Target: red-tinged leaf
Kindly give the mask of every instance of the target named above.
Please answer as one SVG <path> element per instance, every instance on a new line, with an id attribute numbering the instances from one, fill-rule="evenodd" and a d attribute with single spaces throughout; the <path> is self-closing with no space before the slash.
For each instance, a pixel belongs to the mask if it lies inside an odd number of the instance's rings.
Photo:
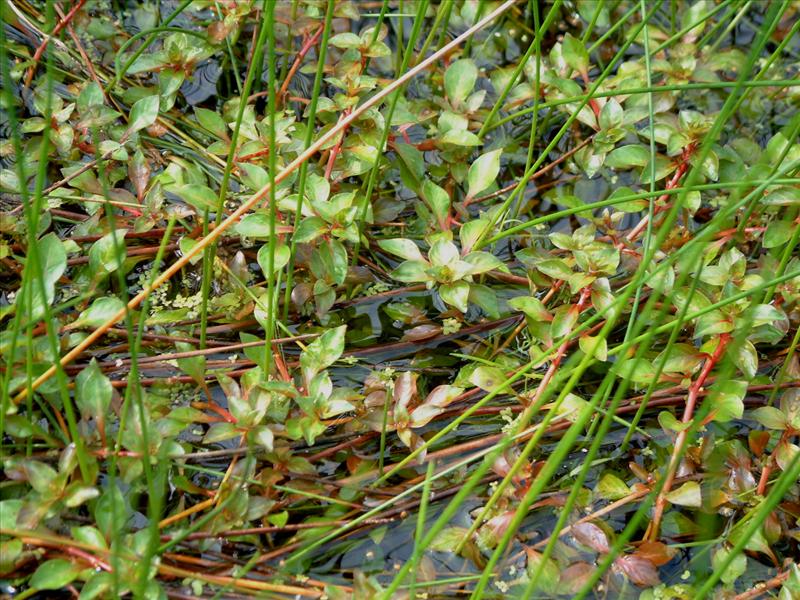
<path id="1" fill-rule="evenodd" d="M 433 324 L 424 324 L 415 327 L 405 332 L 400 341 L 418 341 L 432 338 L 440 334 L 442 330 L 441 326 Z"/>
<path id="2" fill-rule="evenodd" d="M 504 454 L 497 458 L 494 462 L 491 468 L 493 472 L 501 477 L 505 477 L 509 473 L 511 469 L 511 465 L 509 461 Z"/>
<path id="3" fill-rule="evenodd" d="M 592 575 L 595 569 L 594 566 L 586 562 L 578 562 L 569 566 L 561 572 L 559 583 L 559 589 L 562 594 L 574 595 L 581 589 Z"/>
<path id="4" fill-rule="evenodd" d="M 670 547 L 661 542 L 644 541 L 637 548 L 635 555 L 648 561 L 657 566 L 661 566 L 669 562 L 676 553 L 676 549 Z"/>
<path id="5" fill-rule="evenodd" d="M 633 583 L 639 586 L 646 587 L 651 587 L 660 584 L 660 580 L 658 576 L 658 572 L 654 564 L 641 556 L 635 555 L 624 555 L 617 558 L 614 562 L 614 568 L 625 576 Z"/>
<path id="6" fill-rule="evenodd" d="M 395 405 L 400 408 L 406 409 L 411 401 L 416 395 L 416 375 L 409 372 L 403 372 L 394 382 L 393 400 Z"/>
<path id="7" fill-rule="evenodd" d="M 608 538 L 605 532 L 597 525 L 591 522 L 575 524 L 572 529 L 572 533 L 575 539 L 583 545 L 590 548 L 596 552 L 605 554 L 609 552 L 610 548 Z"/>
<path id="8" fill-rule="evenodd" d="M 748 444 L 751 451 L 757 457 L 762 456 L 771 437 L 769 431 L 757 430 L 751 430 L 748 435 Z"/>
<path id="9" fill-rule="evenodd" d="M 481 541 L 488 547 L 492 548 L 497 546 L 497 544 L 509 528 L 514 517 L 515 511 L 511 510 L 503 513 L 494 517 L 485 523 L 481 528 L 479 536 Z"/>
<path id="10" fill-rule="evenodd" d="M 424 404 L 443 408 L 448 406 L 460 396 L 464 392 L 463 388 L 447 385 L 440 385 L 433 389 L 428 395 L 424 402 Z"/>
<path id="11" fill-rule="evenodd" d="M 410 427 L 422 427 L 430 422 L 434 418 L 443 412 L 443 409 L 435 406 L 427 405 L 421 405 L 413 410 L 410 415 Z"/>
<path id="12" fill-rule="evenodd" d="M 688 481 L 678 488 L 667 494 L 666 497 L 671 503 L 683 506 L 699 508 L 702 504 L 702 497 L 700 485 L 694 481 Z"/>
<path id="13" fill-rule="evenodd" d="M 150 179 L 151 170 L 148 162 L 141 150 L 138 150 L 128 164 L 128 175 L 130 180 L 134 187 L 138 201 L 141 203 L 146 191 L 148 183 Z"/>

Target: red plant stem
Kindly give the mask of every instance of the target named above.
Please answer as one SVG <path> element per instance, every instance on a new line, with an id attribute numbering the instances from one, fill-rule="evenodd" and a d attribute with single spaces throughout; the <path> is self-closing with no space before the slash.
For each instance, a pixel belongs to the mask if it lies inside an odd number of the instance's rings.
<path id="1" fill-rule="evenodd" d="M 77 0 L 70 11 L 62 18 L 53 30 L 51 34 L 45 38 L 36 50 L 32 59 L 32 64 L 29 68 L 25 80 L 25 87 L 29 87 L 31 83 L 35 70 L 40 59 L 47 47 L 51 38 L 57 35 L 70 21 L 85 2 L 85 0 Z"/>
<path id="2" fill-rule="evenodd" d="M 599 117 L 601 109 L 595 98 L 589 98 L 588 103 L 590 107 L 594 113 L 596 117 Z M 590 83 L 589 77 L 587 72 L 582 72 L 581 76 L 584 82 L 585 88 L 586 93 L 589 93 Z"/>
<path id="3" fill-rule="evenodd" d="M 344 129 L 341 134 L 341 138 L 333 147 L 330 152 L 324 175 L 326 180 L 330 180 L 331 175 L 336 158 L 340 152 L 345 136 L 347 129 Z M 342 114 L 340 121 L 346 119 L 352 109 L 346 109 Z"/>
<path id="4" fill-rule="evenodd" d="M 302 60 L 319 39 L 323 31 L 324 27 L 321 25 L 313 35 L 305 43 L 297 55 L 283 83 L 276 96 L 276 102 L 280 105 L 282 99 L 288 88 L 293 77 L 301 64 Z"/>
<path id="5" fill-rule="evenodd" d="M 688 169 L 690 158 L 694 152 L 696 144 L 692 143 L 685 147 L 681 156 L 681 161 L 673 176 L 667 183 L 665 190 L 672 190 L 678 186 L 682 178 Z M 635 241 L 645 230 L 650 220 L 650 214 L 644 216 L 640 222 L 629 232 L 626 238 L 629 242 Z M 665 193 L 657 199 L 656 203 L 666 202 L 669 198 L 671 194 Z M 656 214 L 662 210 L 656 207 L 654 213 Z"/>
<path id="6" fill-rule="evenodd" d="M 762 471 L 757 488 L 756 494 L 763 496 L 766 494 L 767 484 L 775 464 L 775 455 L 779 446 L 787 441 L 791 434 L 791 430 L 784 430 L 777 445 L 770 455 Z"/>
<path id="7" fill-rule="evenodd" d="M 665 482 L 656 500 L 654 514 L 645 537 L 651 541 L 656 541 L 659 534 L 660 525 L 667 502 L 666 497 L 669 493 L 674 482 L 676 472 L 688 437 L 688 428 L 678 433 L 665 477 Z M 731 339 L 730 334 L 724 333 L 719 336 L 717 347 L 711 356 L 706 360 L 698 377 L 690 387 L 688 393 L 687 401 L 682 419 L 682 424 L 689 424 L 692 420 L 697 400 L 703 390 L 703 386 L 713 369 L 719 361 Z"/>
<path id="8" fill-rule="evenodd" d="M 96 73 L 92 64 L 73 28 L 71 22 L 67 20 L 67 31 L 71 38 L 75 44 L 78 51 L 84 61 L 86 68 L 94 82 L 95 82 L 100 90 L 101 94 L 105 101 L 106 97 L 103 85 Z M 63 21 L 68 18 L 67 17 L 57 3 L 54 8 Z"/>
<path id="9" fill-rule="evenodd" d="M 551 362 L 546 373 L 540 382 L 534 395 L 530 401 L 529 405 L 535 405 L 541 397 L 552 379 L 555 375 L 566 352 L 570 345 L 575 340 L 566 339 L 558 349 L 555 356 Z M 587 287 L 582 290 L 582 292 L 576 307 L 579 314 L 584 310 L 591 293 L 591 289 Z"/>
<path id="10" fill-rule="evenodd" d="M 735 596 L 732 600 L 752 600 L 764 594 L 771 589 L 781 586 L 790 577 L 791 572 L 788 568 L 785 571 L 766 581 L 759 583 L 749 590 Z"/>

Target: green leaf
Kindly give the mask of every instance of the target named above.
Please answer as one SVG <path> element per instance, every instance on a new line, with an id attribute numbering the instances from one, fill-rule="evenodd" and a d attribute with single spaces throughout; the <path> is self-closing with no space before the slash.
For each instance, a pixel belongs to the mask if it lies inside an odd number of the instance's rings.
<path id="1" fill-rule="evenodd" d="M 111 402 L 113 390 L 110 380 L 102 373 L 95 358 L 92 358 L 91 363 L 76 376 L 76 402 L 83 418 L 104 419 Z"/>
<path id="2" fill-rule="evenodd" d="M 302 354 L 300 359 L 300 363 L 305 381 L 308 386 L 315 375 L 325 369 L 336 361 L 340 357 L 344 350 L 345 334 L 347 328 L 345 324 L 336 328 L 327 330 L 324 334 L 309 344 Z"/>
<path id="3" fill-rule="evenodd" d="M 453 106 L 458 108 L 472 91 L 477 80 L 478 74 L 478 70 L 474 62 L 470 59 L 462 59 L 454 62 L 449 66 L 444 76 L 444 86 L 447 97 Z"/>
<path id="4" fill-rule="evenodd" d="M 391 276 L 397 280 L 406 283 L 425 282 L 432 281 L 432 277 L 427 272 L 429 266 L 427 262 L 419 261 L 405 261 L 392 271 Z"/>
<path id="5" fill-rule="evenodd" d="M 440 266 L 452 267 L 459 259 L 459 251 L 455 244 L 445 239 L 437 239 L 431 246 L 428 253 L 428 257 L 433 266 Z"/>
<path id="6" fill-rule="evenodd" d="M 280 243 L 275 247 L 273 258 L 272 273 L 278 272 L 289 262 L 291 254 L 290 248 L 286 244 Z M 269 265 L 269 256 L 271 243 L 267 243 L 260 248 L 257 254 L 257 261 L 265 276 L 270 274 Z"/>
<path id="7" fill-rule="evenodd" d="M 274 434 L 270 428 L 266 426 L 262 426 L 254 429 L 252 436 L 253 442 L 263 447 L 269 452 L 273 451 L 274 438 Z"/>
<path id="8" fill-rule="evenodd" d="M 471 374 L 469 380 L 472 384 L 481 389 L 488 392 L 492 392 L 500 387 L 507 379 L 503 371 L 498 368 L 486 365 L 479 365 Z"/>
<path id="9" fill-rule="evenodd" d="M 262 212 L 247 214 L 233 228 L 239 235 L 250 238 L 267 238 L 271 237 L 271 230 L 268 216 Z"/>
<path id="10" fill-rule="evenodd" d="M 422 195 L 428 205 L 436 218 L 439 224 L 444 228 L 449 214 L 451 201 L 449 196 L 445 190 L 429 180 L 425 180 L 422 186 Z"/>
<path id="11" fill-rule="evenodd" d="M 221 139 L 228 139 L 228 128 L 223 118 L 217 113 L 211 110 L 199 107 L 195 107 L 195 116 L 202 127 Z"/>
<path id="12" fill-rule="evenodd" d="M 240 169 L 242 182 L 249 188 L 254 191 L 258 191 L 264 189 L 269 183 L 269 175 L 265 169 L 256 165 L 248 163 L 240 163 L 237 165 Z"/>
<path id="13" fill-rule="evenodd" d="M 771 406 L 758 407 L 750 414 L 755 420 L 768 429 L 781 430 L 786 429 L 788 422 L 787 416 L 780 410 Z"/>
<path id="14" fill-rule="evenodd" d="M 79 566 L 65 559 L 52 559 L 41 564 L 34 573 L 30 580 L 30 585 L 33 589 L 42 590 L 58 590 L 64 587 L 76 579 L 82 570 Z"/>
<path id="15" fill-rule="evenodd" d="M 605 338 L 600 336 L 594 336 L 584 335 L 579 338 L 579 347 L 584 353 L 602 362 L 607 361 L 607 342 Z"/>
<path id="16" fill-rule="evenodd" d="M 123 229 L 118 229 L 107 234 L 95 242 L 89 250 L 89 268 L 93 275 L 100 273 L 111 273 L 121 266 L 126 257 L 126 249 L 124 238 L 127 230 Z M 117 257 L 116 251 L 119 250 L 120 256 Z"/>
<path id="17" fill-rule="evenodd" d="M 191 377 L 199 385 L 203 385 L 205 381 L 206 371 L 206 358 L 203 354 L 190 357 L 182 358 L 177 359 L 178 367 L 185 373 Z M 189 352 L 195 350 L 191 344 L 183 342 L 175 342 L 177 352 Z"/>
<path id="18" fill-rule="evenodd" d="M 535 266 L 537 269 L 546 275 L 554 279 L 561 279 L 566 280 L 574 274 L 572 270 L 565 262 L 560 259 L 547 259 L 537 262 Z"/>
<path id="19" fill-rule="evenodd" d="M 709 398 L 714 414 L 714 421 L 721 422 L 726 422 L 735 419 L 741 419 L 744 411 L 744 404 L 743 400 L 747 391 L 747 381 L 729 380 L 716 384 L 713 388 Z"/>
<path id="20" fill-rule="evenodd" d="M 466 254 L 470 252 L 477 241 L 484 233 L 489 225 L 489 221 L 482 219 L 472 219 L 463 224 L 459 233 L 459 237 L 461 242 L 462 252 Z"/>
<path id="21" fill-rule="evenodd" d="M 327 224 L 320 217 L 312 216 L 304 219 L 300 222 L 296 231 L 294 232 L 293 239 L 296 243 L 309 243 L 327 231 Z"/>
<path id="22" fill-rule="evenodd" d="M 336 240 L 329 240 L 319 245 L 315 252 L 311 256 L 310 266 L 313 274 L 320 280 L 335 285 L 340 285 L 344 283 L 347 275 L 348 265 L 347 252 L 344 246 Z"/>
<path id="23" fill-rule="evenodd" d="M 773 248 L 782 246 L 790 240 L 796 227 L 791 221 L 772 221 L 767 227 L 763 239 L 763 248 Z"/>
<path id="24" fill-rule="evenodd" d="M 466 312 L 468 307 L 468 302 L 470 287 L 468 283 L 463 281 L 458 281 L 448 284 L 442 284 L 438 290 L 441 297 L 444 302 L 456 308 L 462 312 Z"/>
<path id="25" fill-rule="evenodd" d="M 605 473 L 600 479 L 596 486 L 595 491 L 598 495 L 608 500 L 617 500 L 630 494 L 630 489 L 628 485 L 618 477 L 612 473 Z"/>
<path id="26" fill-rule="evenodd" d="M 204 443 L 214 443 L 230 439 L 239 436 L 241 432 L 237 430 L 234 424 L 226 422 L 213 423 L 203 438 Z"/>
<path id="27" fill-rule="evenodd" d="M 666 497 L 670 502 L 677 505 L 698 508 L 702 505 L 702 500 L 701 489 L 699 483 L 694 481 L 690 481 L 685 483 L 677 489 L 671 491 Z"/>
<path id="28" fill-rule="evenodd" d="M 755 377 L 758 367 L 758 354 L 756 349 L 750 340 L 745 339 L 738 347 L 732 349 L 734 364 L 749 378 Z"/>
<path id="29" fill-rule="evenodd" d="M 467 535 L 468 529 L 460 527 L 449 527 L 442 530 L 434 539 L 429 546 L 429 550 L 444 552 L 454 552 L 461 544 Z"/>
<path id="30" fill-rule="evenodd" d="M 155 122 L 158 116 L 160 97 L 157 95 L 152 95 L 139 100 L 132 106 L 129 117 L 129 126 L 127 132 L 128 135 L 135 132 L 150 126 Z"/>
<path id="31" fill-rule="evenodd" d="M 393 239 L 379 240 L 378 245 L 381 249 L 405 260 L 416 261 L 425 261 L 417 245 L 409 239 L 401 238 Z"/>
<path id="32" fill-rule="evenodd" d="M 562 55 L 566 63 L 573 69 L 583 75 L 588 72 L 589 60 L 589 55 L 583 43 L 579 40 L 566 32 L 562 44 Z"/>
<path id="33" fill-rule="evenodd" d="M 720 577 L 723 582 L 728 585 L 732 584 L 742 575 L 747 571 L 747 558 L 745 554 L 739 552 L 732 561 L 722 573 Z M 712 554 L 712 565 L 715 572 L 719 572 L 723 565 L 727 560 L 730 554 L 730 550 L 726 547 L 722 547 Z"/>
<path id="34" fill-rule="evenodd" d="M 95 573 L 82 587 L 80 593 L 79 600 L 93 600 L 96 598 L 102 598 L 110 596 L 114 584 L 114 580 L 112 574 L 104 571 L 100 571 Z"/>
<path id="35" fill-rule="evenodd" d="M 800 204 L 800 188 L 790 187 L 782 187 L 768 193 L 760 202 L 766 205 L 777 205 L 781 206 L 790 205 L 795 205 Z"/>
<path id="36" fill-rule="evenodd" d="M 125 308 L 125 304 L 118 297 L 102 297 L 95 300 L 89 308 L 81 312 L 77 320 L 71 324 L 71 327 L 88 327 L 92 328 L 99 327 L 112 318 Z"/>
<path id="37" fill-rule="evenodd" d="M 425 163 L 423 153 L 414 146 L 406 143 L 396 143 L 395 150 L 402 161 L 418 184 L 423 181 L 425 174 Z"/>
<path id="38" fill-rule="evenodd" d="M 66 261 L 67 257 L 66 252 L 62 243 L 54 233 L 49 233 L 38 241 L 42 276 L 47 303 L 51 305 L 55 295 L 55 286 L 58 281 L 66 270 L 67 263 Z"/>
<path id="39" fill-rule="evenodd" d="M 346 32 L 332 36 L 329 41 L 329 44 L 338 48 L 360 48 L 362 44 L 362 40 L 357 34 Z"/>
<path id="40" fill-rule="evenodd" d="M 605 162 L 606 166 L 613 168 L 626 169 L 634 167 L 643 167 L 648 164 L 650 157 L 649 149 L 642 145 L 637 145 L 633 144 L 619 147 L 611 151 L 606 157 Z"/>
<path id="41" fill-rule="evenodd" d="M 623 109 L 617 100 L 611 97 L 605 104 L 601 110 L 599 118 L 599 124 L 602 130 L 606 130 L 619 127 L 623 124 L 624 113 Z"/>
<path id="42" fill-rule="evenodd" d="M 775 450 L 775 459 L 777 464 L 781 470 L 786 471 L 790 469 L 798 453 L 800 453 L 800 448 L 795 444 L 784 441 L 779 443 Z"/>
<path id="43" fill-rule="evenodd" d="M 508 272 L 506 265 L 498 258 L 489 252 L 475 251 L 464 257 L 464 262 L 472 266 L 470 272 L 474 275 L 485 273 L 491 270 L 496 270 Z"/>
<path id="44" fill-rule="evenodd" d="M 548 321 L 552 320 L 552 316 L 541 301 L 535 297 L 527 296 L 523 296 L 510 299 L 508 305 L 515 309 L 524 312 L 530 318 L 535 321 Z"/>
<path id="45" fill-rule="evenodd" d="M 551 324 L 551 335 L 554 340 L 560 339 L 571 332 L 578 320 L 580 314 L 576 305 L 563 305 L 554 310 L 554 317 Z"/>
<path id="46" fill-rule="evenodd" d="M 92 486 L 85 486 L 78 483 L 69 485 L 63 496 L 64 505 L 70 508 L 74 508 L 83 504 L 99 496 L 99 490 Z"/>
<path id="47" fill-rule="evenodd" d="M 469 169 L 467 178 L 468 184 L 468 199 L 474 198 L 479 194 L 490 187 L 495 181 L 498 175 L 500 167 L 500 158 L 502 154 L 502 149 L 498 149 L 482 155 L 476 160 L 472 164 Z"/>
<path id="48" fill-rule="evenodd" d="M 187 203 L 202 211 L 206 210 L 215 211 L 217 207 L 218 200 L 217 195 L 207 186 L 200 184 L 187 184 L 175 187 L 173 191 Z"/>
<path id="49" fill-rule="evenodd" d="M 678 432 L 686 430 L 691 426 L 691 423 L 684 423 L 680 421 L 669 411 L 661 411 L 658 415 L 658 421 L 660 426 L 666 431 L 671 431 Z"/>

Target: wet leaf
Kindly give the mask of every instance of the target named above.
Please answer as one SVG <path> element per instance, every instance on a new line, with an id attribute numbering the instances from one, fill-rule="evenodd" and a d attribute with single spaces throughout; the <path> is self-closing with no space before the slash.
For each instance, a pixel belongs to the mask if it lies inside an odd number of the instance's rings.
<path id="1" fill-rule="evenodd" d="M 112 383 L 101 371 L 95 358 L 92 359 L 88 366 L 81 371 L 76 378 L 76 402 L 83 418 L 104 419 L 110 405 L 113 392 Z"/>
<path id="2" fill-rule="evenodd" d="M 573 69 L 584 75 L 588 70 L 589 62 L 588 53 L 583 43 L 569 33 L 566 33 L 562 43 L 562 55 L 566 63 Z"/>
<path id="3" fill-rule="evenodd" d="M 96 328 L 115 317 L 120 318 L 123 316 L 116 317 L 125 309 L 125 305 L 119 298 L 113 297 L 102 297 L 95 300 L 90 307 L 81 312 L 77 320 L 71 324 L 71 328 L 82 327 Z"/>
<path id="4" fill-rule="evenodd" d="M 605 473 L 600 479 L 595 488 L 595 492 L 600 496 L 609 500 L 617 500 L 630 494 L 630 489 L 627 484 L 614 474 L 610 473 Z"/>
<path id="5" fill-rule="evenodd" d="M 458 281 L 451 284 L 442 284 L 438 289 L 440 295 L 443 301 L 463 312 L 467 312 L 470 287 L 468 283 L 462 281 Z"/>
<path id="6" fill-rule="evenodd" d="M 571 530 L 574 538 L 580 543 L 596 552 L 603 554 L 608 553 L 610 549 L 609 540 L 607 535 L 604 530 L 594 523 L 590 522 L 585 522 L 574 525 Z"/>
<path id="7" fill-rule="evenodd" d="M 478 76 L 478 70 L 474 62 L 469 59 L 462 59 L 454 62 L 447 69 L 444 76 L 444 83 L 446 95 L 450 101 L 455 107 L 459 107 L 473 90 Z"/>
<path id="8" fill-rule="evenodd" d="M 482 155 L 475 160 L 469 168 L 468 177 L 468 198 L 473 198 L 490 187 L 495 181 L 498 175 L 500 167 L 500 160 L 502 153 L 502 149 L 498 149 Z"/>
<path id="9" fill-rule="evenodd" d="M 345 325 L 328 330 L 310 344 L 302 354 L 300 359 L 300 363 L 303 371 L 303 375 L 307 385 L 316 374 L 325 369 L 336 361 L 341 355 L 344 349 L 345 332 L 347 328 Z"/>
<path id="10" fill-rule="evenodd" d="M 484 365 L 479 365 L 472 373 L 470 380 L 475 386 L 487 392 L 491 392 L 499 388 L 507 379 L 503 371 L 495 367 Z"/>
<path id="11" fill-rule="evenodd" d="M 51 559 L 41 564 L 36 570 L 31 578 L 30 583 L 31 587 L 38 590 L 58 590 L 66 586 L 77 578 L 81 570 L 79 566 L 65 559 Z"/>
<path id="12" fill-rule="evenodd" d="M 700 484 L 694 481 L 687 481 L 678 488 L 671 491 L 665 496 L 671 503 L 683 506 L 698 508 L 702 505 L 702 498 Z"/>
<path id="13" fill-rule="evenodd" d="M 153 124 L 158 116 L 160 102 L 160 98 L 157 94 L 143 98 L 139 100 L 132 106 L 129 117 L 128 135 L 148 127 Z"/>
<path id="14" fill-rule="evenodd" d="M 633 554 L 619 556 L 613 563 L 615 569 L 622 573 L 634 584 L 643 587 L 650 587 L 659 585 L 660 581 L 658 571 L 653 563 L 641 556 Z"/>
<path id="15" fill-rule="evenodd" d="M 257 261 L 262 270 L 265 275 L 272 273 L 273 274 L 281 270 L 289 262 L 291 253 L 290 249 L 286 244 L 278 243 L 273 252 L 271 270 L 270 267 L 270 252 L 271 244 L 262 245 L 257 254 Z"/>

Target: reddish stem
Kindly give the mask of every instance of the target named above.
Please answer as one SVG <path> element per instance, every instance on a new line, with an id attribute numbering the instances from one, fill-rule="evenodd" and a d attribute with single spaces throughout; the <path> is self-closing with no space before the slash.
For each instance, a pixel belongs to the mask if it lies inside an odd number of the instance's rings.
<path id="1" fill-rule="evenodd" d="M 345 137 L 346 129 L 341 133 L 341 138 L 330 151 L 324 175 L 326 180 L 330 180 L 331 175 L 336 158 L 341 151 L 341 148 Z M 345 119 L 349 115 L 351 111 L 350 109 L 346 109 L 342 114 L 340 121 Z"/>
<path id="2" fill-rule="evenodd" d="M 35 70 L 40 59 L 49 44 L 50 39 L 55 36 L 67 25 L 77 12 L 82 7 L 86 0 L 78 0 L 72 8 L 59 22 L 53 30 L 51 34 L 45 38 L 36 50 L 32 59 L 32 64 L 29 68 L 25 80 L 25 87 L 29 87 L 31 83 Z"/>
<path id="3" fill-rule="evenodd" d="M 303 59 L 310 50 L 318 41 L 323 31 L 323 26 L 320 26 L 317 30 L 304 44 L 298 53 L 276 97 L 276 101 L 280 103 L 290 84 Z"/>
<path id="4" fill-rule="evenodd" d="M 757 488 L 756 494 L 763 496 L 765 495 L 769 478 L 774 468 L 776 461 L 775 456 L 778 448 L 781 444 L 786 443 L 791 435 L 791 430 L 784 430 L 778 443 L 770 455 L 762 471 Z"/>
<path id="5" fill-rule="evenodd" d="M 694 142 L 685 147 L 682 153 L 680 162 L 673 176 L 667 183 L 665 190 L 672 190 L 678 186 L 682 178 L 688 169 L 690 159 L 696 147 Z M 644 232 L 650 220 L 650 214 L 644 216 L 640 222 L 629 232 L 626 238 L 629 242 L 635 241 Z M 657 199 L 656 204 L 665 203 L 669 198 L 671 194 L 666 193 Z M 654 215 L 666 209 L 667 207 L 656 206 L 654 210 Z M 617 246 L 621 247 L 621 243 Z"/>
<path id="6" fill-rule="evenodd" d="M 669 493 L 674 482 L 675 476 L 688 436 L 688 427 L 678 433 L 665 478 L 665 482 L 656 500 L 654 515 L 647 533 L 645 537 L 651 541 L 657 541 L 661 522 L 667 501 L 666 497 Z M 731 339 L 730 334 L 724 333 L 719 336 L 717 347 L 711 356 L 706 360 L 698 377 L 690 387 L 688 393 L 687 401 L 682 419 L 682 424 L 689 424 L 692 420 L 697 401 L 703 390 L 703 386 L 713 369 L 721 358 Z"/>

